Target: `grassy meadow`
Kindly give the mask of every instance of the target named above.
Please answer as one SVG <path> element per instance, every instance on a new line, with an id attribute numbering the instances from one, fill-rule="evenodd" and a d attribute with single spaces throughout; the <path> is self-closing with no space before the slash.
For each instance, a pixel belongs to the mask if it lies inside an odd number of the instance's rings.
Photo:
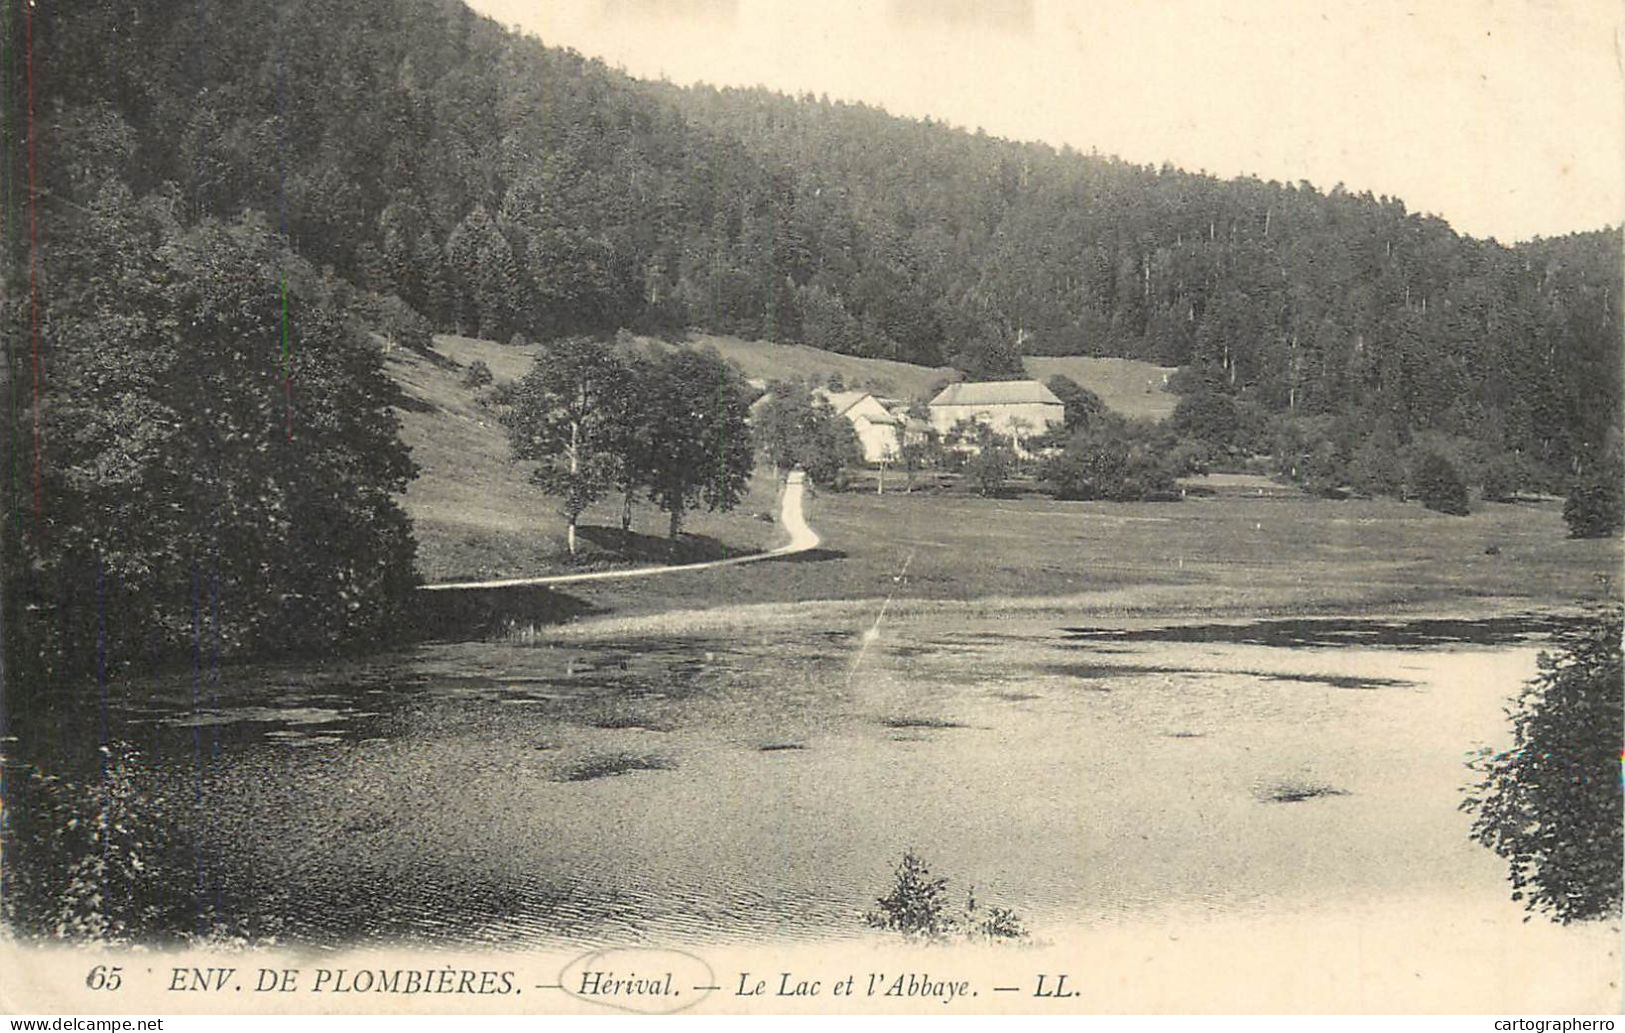
<path id="1" fill-rule="evenodd" d="M 1006 500 L 924 494 L 821 494 L 810 501 L 807 519 L 825 540 L 816 552 L 743 568 L 695 572 L 633 584 L 572 585 L 572 593 L 595 608 L 623 615 L 809 600 L 853 601 L 832 610 L 872 615 L 881 600 L 897 615 L 955 609 L 998 613 L 1043 609 L 1104 616 L 1253 615 L 1309 613 L 1498 612 L 1559 608 L 1616 593 L 1621 552 L 1619 540 L 1568 540 L 1557 500 L 1487 505 L 1463 519 L 1388 500 L 1326 500 L 1300 495 L 1220 494 L 1173 503 L 1056 502 L 1039 497 Z M 740 610 L 742 620 L 763 617 Z"/>
<path id="2" fill-rule="evenodd" d="M 1054 357 L 1028 356 L 1022 360 L 1029 375 L 1041 380 L 1057 375 L 1064 375 L 1093 391 L 1109 409 L 1128 417 L 1161 420 L 1171 415 L 1179 397 L 1165 390 L 1163 385 L 1175 369 L 1126 358 L 1074 356 Z"/>
<path id="3" fill-rule="evenodd" d="M 1321 500 L 1261 479 L 1213 476 L 1196 485 L 1207 490 L 1178 503 L 1057 502 L 1037 495 L 999 500 L 900 489 L 900 475 L 886 492 L 819 493 L 809 501 L 809 520 L 825 541 L 815 553 L 752 567 L 686 573 L 632 583 L 577 586 L 570 591 L 592 610 L 628 615 L 751 604 L 892 599 L 895 607 L 949 602 L 1032 606 L 1081 605 L 1107 613 L 1312 612 L 1457 608 L 1498 609 L 1565 606 L 1610 593 L 1622 560 L 1619 540 L 1569 540 L 1557 499 L 1481 504 L 1464 519 L 1388 499 Z M 602 500 L 583 517 L 583 554 L 573 567 L 564 551 L 564 526 L 555 502 L 528 483 L 525 466 L 510 460 L 502 427 L 461 378 L 469 362 L 485 361 L 499 381 L 524 375 L 536 349 L 441 336 L 438 359 L 397 349 L 386 358 L 389 370 L 404 389 L 403 433 L 422 471 L 404 498 L 419 539 L 419 568 L 426 580 L 534 575 L 569 569 L 716 557 L 766 550 L 783 540 L 773 521 L 779 485 L 768 471 L 758 471 L 744 502 L 731 513 L 691 513 L 678 549 L 668 550 L 661 513 L 639 503 L 630 537 L 619 533 L 619 499 Z M 740 354 L 767 355 L 750 342 L 736 342 Z M 1124 385 L 1144 373 L 1123 371 Z"/>

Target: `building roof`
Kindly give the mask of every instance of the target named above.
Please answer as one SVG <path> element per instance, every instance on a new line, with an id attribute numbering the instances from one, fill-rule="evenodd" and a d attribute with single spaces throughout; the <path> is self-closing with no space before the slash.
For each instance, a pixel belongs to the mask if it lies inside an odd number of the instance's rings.
<path id="1" fill-rule="evenodd" d="M 931 406 L 956 405 L 1063 404 L 1059 398 L 1042 383 L 1036 380 L 1015 380 L 1011 381 L 967 382 L 951 384 L 930 401 Z"/>
<path id="2" fill-rule="evenodd" d="M 867 397 L 870 397 L 870 392 L 862 391 L 846 391 L 838 392 L 825 389 L 817 389 L 813 391 L 814 396 L 824 399 L 833 407 L 837 414 L 843 414 Z"/>
<path id="3" fill-rule="evenodd" d="M 837 415 L 844 415 L 868 398 L 873 398 L 872 393 L 865 391 L 852 391 L 836 392 L 821 388 L 815 388 L 810 393 L 813 398 L 822 400 L 831 405 Z M 889 414 L 877 399 L 875 404 L 876 414 L 864 414 L 872 423 L 887 423 Z M 771 391 L 756 399 L 750 406 L 751 414 L 756 414 L 775 397 Z"/>

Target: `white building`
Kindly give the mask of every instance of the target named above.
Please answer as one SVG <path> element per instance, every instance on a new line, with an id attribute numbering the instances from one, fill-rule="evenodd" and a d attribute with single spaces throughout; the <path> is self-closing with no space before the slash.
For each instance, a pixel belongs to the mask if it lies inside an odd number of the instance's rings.
<path id="1" fill-rule="evenodd" d="M 829 403 L 837 414 L 847 419 L 853 426 L 863 450 L 864 460 L 871 463 L 896 460 L 901 446 L 899 420 L 871 393 L 859 391 L 836 392 L 820 389 L 812 393 Z"/>
<path id="2" fill-rule="evenodd" d="M 969 420 L 986 425 L 995 432 L 1012 438 L 1018 451 L 1026 452 L 1023 442 L 1046 431 L 1050 426 L 1063 424 L 1065 411 L 1062 401 L 1042 383 L 1035 380 L 968 382 L 951 384 L 929 402 L 931 425 L 944 438 L 962 421 Z"/>

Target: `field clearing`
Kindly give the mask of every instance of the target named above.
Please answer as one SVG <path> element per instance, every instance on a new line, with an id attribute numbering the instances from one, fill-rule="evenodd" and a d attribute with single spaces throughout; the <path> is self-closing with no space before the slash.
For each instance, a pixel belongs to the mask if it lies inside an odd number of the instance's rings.
<path id="1" fill-rule="evenodd" d="M 1303 496 L 1218 496 L 1173 503 L 1054 502 L 1043 498 L 1004 500 L 928 495 L 824 494 L 808 503 L 808 520 L 825 541 L 813 554 L 739 570 L 702 571 L 653 580 L 634 589 L 608 584 L 572 593 L 595 607 L 625 617 L 728 605 L 744 621 L 803 611 L 782 605 L 829 599 L 828 620 L 859 623 L 886 599 L 889 614 L 900 618 L 952 609 L 986 612 L 1044 609 L 1112 615 L 1359 613 L 1466 609 L 1485 613 L 1565 607 L 1617 593 L 1621 542 L 1567 539 L 1559 501 L 1488 505 L 1462 519 L 1389 500 L 1327 500 Z M 694 615 L 650 618 L 665 627 Z"/>
<path id="2" fill-rule="evenodd" d="M 844 355 L 801 345 L 783 344 L 724 336 L 696 333 L 689 336 L 688 345 L 695 347 L 712 347 L 743 371 L 747 378 L 759 381 L 788 378 L 826 380 L 832 372 L 840 375 L 847 389 L 868 390 L 883 396 L 910 399 L 929 400 L 932 386 L 944 380 L 960 380 L 960 373 L 948 367 L 928 367 L 887 360 Z M 643 343 L 653 343 L 665 348 L 673 346 L 647 338 L 639 338 Z"/>
<path id="3" fill-rule="evenodd" d="M 490 368 L 496 381 L 511 381 L 520 379 L 528 372 L 541 347 L 536 344 L 512 345 L 483 339 L 443 334 L 433 336 L 436 351 L 464 368 L 476 361 L 482 361 Z"/>
<path id="4" fill-rule="evenodd" d="M 1176 370 L 1136 360 L 1111 357 L 1066 356 L 1062 357 L 1027 356 L 1022 360 L 1031 377 L 1042 380 L 1055 375 L 1067 376 L 1095 393 L 1108 408 L 1127 417 L 1161 420 L 1171 415 L 1179 397 L 1163 389 L 1167 379 Z"/>

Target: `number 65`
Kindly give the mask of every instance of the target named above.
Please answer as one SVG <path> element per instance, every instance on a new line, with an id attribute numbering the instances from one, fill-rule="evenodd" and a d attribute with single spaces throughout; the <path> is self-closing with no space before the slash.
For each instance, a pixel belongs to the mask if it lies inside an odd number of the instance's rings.
<path id="1" fill-rule="evenodd" d="M 106 990 L 111 991 L 118 990 L 122 984 L 121 966 L 115 966 L 111 967 L 99 965 L 92 968 L 86 978 L 86 986 L 92 990 Z"/>

